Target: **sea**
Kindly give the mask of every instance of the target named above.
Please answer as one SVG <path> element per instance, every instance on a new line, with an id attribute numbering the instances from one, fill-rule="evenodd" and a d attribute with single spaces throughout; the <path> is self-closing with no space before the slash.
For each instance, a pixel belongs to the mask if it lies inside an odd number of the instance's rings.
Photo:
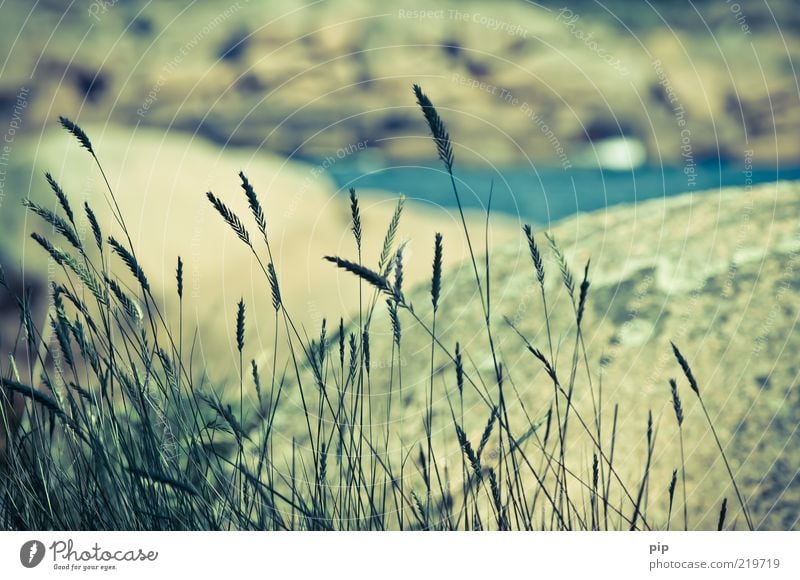
<path id="1" fill-rule="evenodd" d="M 700 195 L 710 195 L 724 187 L 741 187 L 780 180 L 800 180 L 800 166 L 772 168 L 755 168 L 719 162 L 694 165 L 689 175 L 683 167 L 643 165 L 624 171 L 595 167 L 501 167 L 487 168 L 471 167 L 455 168 L 454 174 L 463 207 L 507 214 L 529 223 L 546 226 L 579 212 L 591 212 L 622 204 L 632 204 L 646 200 L 673 196 L 690 192 Z M 396 194 L 402 193 L 409 199 L 421 203 L 453 208 L 456 204 L 449 175 L 440 164 L 429 163 L 392 165 L 384 167 L 368 167 L 343 160 L 327 169 L 344 196 L 351 186 L 357 190 L 380 190 Z"/>

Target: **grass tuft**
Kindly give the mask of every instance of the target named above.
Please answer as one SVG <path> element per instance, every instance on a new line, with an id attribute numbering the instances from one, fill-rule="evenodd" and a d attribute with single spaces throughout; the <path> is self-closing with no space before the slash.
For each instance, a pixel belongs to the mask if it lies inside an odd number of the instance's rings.
<path id="1" fill-rule="evenodd" d="M 143 270 L 134 255 L 118 241 L 112 237 L 109 237 L 107 241 L 113 252 L 119 256 L 126 265 L 132 274 L 140 284 L 145 293 L 150 291 L 150 286 Z"/>
<path id="2" fill-rule="evenodd" d="M 236 326 L 236 336 L 237 348 L 240 353 L 243 351 L 244 347 L 245 319 L 245 307 L 243 299 L 240 300 L 237 305 Z"/>
<path id="3" fill-rule="evenodd" d="M 338 267 L 357 276 L 377 289 L 383 292 L 392 293 L 393 291 L 391 285 L 384 276 L 375 272 L 364 266 L 338 257 L 330 256 L 325 256 L 324 259 L 329 262 L 333 263 Z"/>
<path id="4" fill-rule="evenodd" d="M 45 177 L 52 190 L 56 196 L 63 210 L 67 216 L 71 224 L 75 227 L 74 215 L 66 195 L 63 191 L 59 184 L 55 181 L 50 173 L 46 171 Z"/>
<path id="5" fill-rule="evenodd" d="M 276 311 L 280 308 L 282 303 L 280 290 L 277 277 L 273 263 L 271 262 L 267 265 L 268 275 L 268 280 L 270 285 L 273 307 Z"/>
<path id="6" fill-rule="evenodd" d="M 68 118 L 60 116 L 59 119 L 61 125 L 77 139 L 82 147 L 85 148 L 94 158 L 95 153 L 91 143 L 87 135 L 81 128 Z"/>
<path id="7" fill-rule="evenodd" d="M 675 357 L 679 364 L 691 388 L 698 397 L 700 395 L 698 384 L 687 361 L 675 344 L 670 342 Z"/>
<path id="8" fill-rule="evenodd" d="M 206 195 L 212 205 L 234 232 L 246 245 L 251 246 L 250 237 L 248 232 L 238 216 L 231 210 L 218 198 L 211 192 L 207 192 Z"/>
<path id="9" fill-rule="evenodd" d="M 240 172 L 239 176 L 241 180 L 241 186 L 245 193 L 252 214 L 260 231 L 266 240 L 267 235 L 266 230 L 266 221 L 263 209 L 254 190 L 244 172 Z"/>
<path id="10" fill-rule="evenodd" d="M 430 100 L 425 94 L 419 85 L 413 84 L 413 91 L 416 97 L 417 103 L 422 110 L 437 149 L 438 156 L 445 165 L 449 172 L 452 172 L 454 160 L 453 148 L 448 131 L 444 122 L 441 118 Z"/>
<path id="11" fill-rule="evenodd" d="M 90 207 L 86 201 L 84 204 L 84 208 L 98 249 L 102 252 L 103 248 L 103 238 L 101 230 L 99 224 L 95 215 L 93 211 Z"/>
<path id="12" fill-rule="evenodd" d="M 360 253 L 362 248 L 362 231 L 361 218 L 358 198 L 354 188 L 350 188 L 349 191 L 352 224 L 351 228 L 356 242 L 358 252 Z"/>
<path id="13" fill-rule="evenodd" d="M 177 260 L 176 277 L 176 284 L 177 294 L 179 298 L 183 298 L 183 262 L 180 255 Z"/>
<path id="14" fill-rule="evenodd" d="M 432 304 L 434 312 L 438 310 L 439 301 L 441 292 L 442 266 L 443 253 L 442 236 L 439 232 L 435 234 L 434 255 L 432 270 L 431 295 Z"/>
<path id="15" fill-rule="evenodd" d="M 544 282 L 545 275 L 542 256 L 538 246 L 533 235 L 531 226 L 527 224 L 523 226 L 523 228 L 529 247 L 529 249 L 536 273 L 539 284 L 543 284 Z"/>
<path id="16" fill-rule="evenodd" d="M 77 234 L 71 225 L 54 213 L 38 205 L 25 198 L 23 205 L 48 223 L 68 241 L 73 247 L 82 252 L 83 248 Z"/>

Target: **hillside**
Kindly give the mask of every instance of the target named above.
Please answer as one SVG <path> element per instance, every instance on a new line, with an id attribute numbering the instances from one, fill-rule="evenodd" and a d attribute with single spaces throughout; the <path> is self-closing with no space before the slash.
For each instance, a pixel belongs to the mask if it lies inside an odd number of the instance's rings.
<path id="1" fill-rule="evenodd" d="M 585 261 L 591 257 L 589 302 L 583 326 L 595 395 L 602 384 L 602 414 L 608 438 L 615 405 L 619 404 L 616 465 L 634 489 L 642 475 L 648 409 L 654 413 L 656 442 L 650 478 L 650 513 L 666 519 L 667 489 L 672 471 L 680 467 L 677 432 L 668 379 L 677 377 L 686 417 L 684 428 L 691 526 L 714 529 L 723 495 L 735 504 L 729 479 L 695 397 L 673 357 L 669 341 L 677 343 L 692 366 L 705 401 L 760 529 L 797 529 L 800 480 L 797 469 L 799 393 L 798 376 L 800 285 L 798 274 L 800 187 L 795 183 L 778 183 L 765 186 L 689 195 L 576 216 L 552 228 L 579 285 Z M 502 356 L 507 385 L 514 385 L 509 404 L 510 424 L 526 425 L 546 415 L 553 388 L 544 370 L 504 320 L 507 316 L 537 348 L 547 353 L 545 319 L 528 250 L 499 246 L 490 253 L 494 341 Z M 379 308 L 371 327 L 372 393 L 379 405 L 388 391 L 386 370 L 393 359 L 402 372 L 404 404 L 401 447 L 410 450 L 423 438 L 424 393 L 429 389 L 430 336 L 402 312 L 402 353 L 391 350 L 391 330 L 385 308 Z M 471 265 L 465 263 L 444 273 L 442 304 L 437 321 L 437 336 L 450 350 L 458 341 L 465 354 L 465 367 L 479 376 L 496 404 L 497 391 Z M 568 376 L 574 338 L 574 314 L 550 251 L 545 251 L 546 284 L 559 371 Z M 445 463 L 459 463 L 460 453 L 447 406 L 458 399 L 454 366 L 437 350 L 434 404 L 434 439 L 449 450 Z M 586 480 L 591 467 L 591 448 L 576 422 L 569 442 L 571 467 Z M 465 393 L 465 426 L 473 443 L 480 438 L 490 411 L 476 395 Z M 430 293 L 426 283 L 408 295 L 421 319 L 430 324 Z M 590 417 L 590 393 L 585 371 L 580 365 L 574 395 L 577 407 Z M 278 414 L 281 436 L 304 438 L 295 416 Z M 546 238 L 537 232 L 540 245 L 547 247 Z"/>
<path id="2" fill-rule="evenodd" d="M 348 145 L 365 144 L 377 158 L 397 161 L 422 159 L 417 138 L 424 127 L 409 99 L 410 83 L 420 82 L 459 129 L 460 157 L 481 164 L 471 147 L 483 142 L 480 153 L 501 166 L 529 162 L 576 165 L 615 155 L 605 150 L 623 137 L 634 140 L 652 163 L 682 164 L 679 141 L 689 129 L 693 161 L 722 158 L 741 163 L 742 142 L 755 152 L 755 164 L 796 163 L 800 145 L 795 129 L 800 112 L 793 60 L 798 59 L 798 15 L 789 3 L 695 1 L 691 9 L 673 2 L 655 2 L 634 11 L 622 1 L 561 4 L 506 1 L 484 3 L 449 0 L 432 7 L 419 0 L 381 7 L 364 0 L 325 0 L 307 6 L 292 0 L 219 3 L 204 1 L 187 6 L 169 3 L 118 2 L 84 5 L 42 1 L 31 14 L 27 3 L 15 0 L 0 25 L 0 45 L 8 58 L 0 82 L 0 107 L 10 120 L 22 86 L 25 90 L 22 124 L 30 129 L 54 123 L 54 113 L 65 114 L 83 124 L 111 122 L 194 131 L 219 143 L 264 147 L 286 156 L 325 157 Z"/>

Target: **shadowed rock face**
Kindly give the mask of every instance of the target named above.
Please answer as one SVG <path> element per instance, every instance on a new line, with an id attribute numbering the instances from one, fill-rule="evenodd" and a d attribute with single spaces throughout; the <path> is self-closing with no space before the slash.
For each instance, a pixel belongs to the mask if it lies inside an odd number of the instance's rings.
<path id="1" fill-rule="evenodd" d="M 31 15 L 27 2 L 5 3 L 0 44 L 11 57 L 0 82 L 0 103 L 10 112 L 22 85 L 31 89 L 24 117 L 25 125 L 53 122 L 53 111 L 87 122 L 109 120 L 191 130 L 227 145 L 263 145 L 288 155 L 325 156 L 344 146 L 365 141 L 392 160 L 421 159 L 419 137 L 427 132 L 409 100 L 411 82 L 422 82 L 436 104 L 445 108 L 462 144 L 484 143 L 481 153 L 497 163 L 546 162 L 557 164 L 602 154 L 587 148 L 588 142 L 627 137 L 644 144 L 650 161 L 681 162 L 679 115 L 689 120 L 694 159 L 740 158 L 743 141 L 756 152 L 755 159 L 796 163 L 800 145 L 795 129 L 799 110 L 792 60 L 797 58 L 798 15 L 790 3 L 751 3 L 735 14 L 728 2 L 695 2 L 691 11 L 679 3 L 661 2 L 649 7 L 616 1 L 600 7 L 589 2 L 567 8 L 521 2 L 441 2 L 435 10 L 420 0 L 382 9 L 367 0 L 336 0 L 302 8 L 289 1 L 196 2 L 189 7 L 168 3 L 119 2 L 105 8 L 75 4 L 64 14 L 64 3 L 39 4 Z M 466 159 L 469 147 L 458 153 Z"/>

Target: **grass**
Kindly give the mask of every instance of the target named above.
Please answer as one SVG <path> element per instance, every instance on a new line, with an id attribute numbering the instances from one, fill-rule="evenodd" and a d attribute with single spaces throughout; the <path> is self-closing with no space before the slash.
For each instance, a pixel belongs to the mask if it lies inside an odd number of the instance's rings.
<path id="1" fill-rule="evenodd" d="M 591 293 L 588 262 L 578 285 L 569 263 L 553 237 L 545 233 L 573 312 L 569 357 L 558 357 L 560 332 L 551 327 L 544 257 L 530 225 L 523 230 L 531 255 L 531 284 L 537 285 L 547 328 L 546 346 L 536 345 L 510 321 L 493 318 L 487 225 L 483 265 L 465 219 L 454 175 L 455 159 L 447 127 L 429 98 L 416 84 L 413 90 L 450 181 L 466 239 L 474 284 L 482 309 L 482 324 L 492 368 L 490 380 L 479 374 L 462 344 L 444 344 L 436 320 L 450 307 L 442 290 L 448 279 L 441 265 L 447 242 L 436 233 L 428 305 L 414 306 L 403 283 L 403 246 L 394 240 L 404 205 L 401 197 L 386 233 L 377 265 L 363 263 L 361 209 L 356 191 L 349 191 L 355 257 L 325 256 L 327 262 L 359 279 L 359 309 L 330 335 L 326 320 L 313 340 L 296 324 L 282 297 L 270 241 L 268 219 L 254 186 L 242 172 L 241 184 L 258 236 L 251 237 L 247 222 L 211 191 L 206 194 L 213 208 L 254 258 L 272 301 L 274 348 L 268 370 L 260 367 L 246 341 L 248 307 L 243 300 L 232 306 L 236 327 L 216 330 L 234 335 L 239 359 L 229 384 L 211 385 L 193 362 L 183 318 L 183 259 L 176 256 L 177 319 L 170 319 L 154 296 L 98 157 L 87 134 L 67 118 L 60 121 L 94 159 L 106 183 L 108 201 L 125 239 L 105 238 L 94 211 L 84 204 L 94 246 L 79 238 L 68 196 L 48 173 L 46 177 L 63 216 L 29 200 L 25 205 L 48 225 L 48 234 L 32 234 L 60 271 L 50 289 L 52 305 L 46 327 L 37 326 L 26 299 L 18 298 L 21 337 L 2 372 L 2 436 L 7 445 L 0 474 L 0 525 L 4 529 L 226 530 L 230 529 L 305 530 L 668 530 L 680 472 L 684 529 L 689 527 L 684 446 L 666 493 L 653 494 L 650 486 L 667 488 L 667 482 L 650 482 L 651 461 L 657 442 L 651 411 L 646 424 L 646 455 L 640 476 L 626 480 L 614 460 L 619 402 L 610 427 L 603 423 L 603 397 L 584 345 L 584 312 Z M 547 413 L 530 416 L 494 342 L 498 323 L 512 327 L 540 368 L 552 396 Z M 404 399 L 403 352 L 406 346 L 403 329 L 408 322 L 423 329 L 430 343 L 421 438 L 409 438 Z M 754 524 L 687 361 L 676 346 L 673 352 L 712 429 L 748 528 Z M 590 464 L 580 463 L 568 452 L 577 431 L 589 444 Z M 584 374 L 592 405 L 589 413 L 575 404 L 578 376 Z M 483 432 L 473 441 L 466 430 L 465 399 L 471 416 L 482 415 Z M 301 426 L 296 434 L 278 432 L 275 425 L 284 413 Z M 386 307 L 391 333 L 375 332 L 376 312 Z M 669 502 L 666 521 L 655 521 L 649 508 L 656 501 Z M 684 421 L 676 380 L 669 383 L 679 427 Z M 391 352 L 389 365 L 373 365 L 376 346 Z M 727 498 L 719 515 L 719 529 L 726 527 Z M 24 413 L 12 411 L 11 401 L 24 401 Z M 236 385 L 239 401 L 225 399 Z M 450 447 L 458 449 L 454 465 Z"/>

